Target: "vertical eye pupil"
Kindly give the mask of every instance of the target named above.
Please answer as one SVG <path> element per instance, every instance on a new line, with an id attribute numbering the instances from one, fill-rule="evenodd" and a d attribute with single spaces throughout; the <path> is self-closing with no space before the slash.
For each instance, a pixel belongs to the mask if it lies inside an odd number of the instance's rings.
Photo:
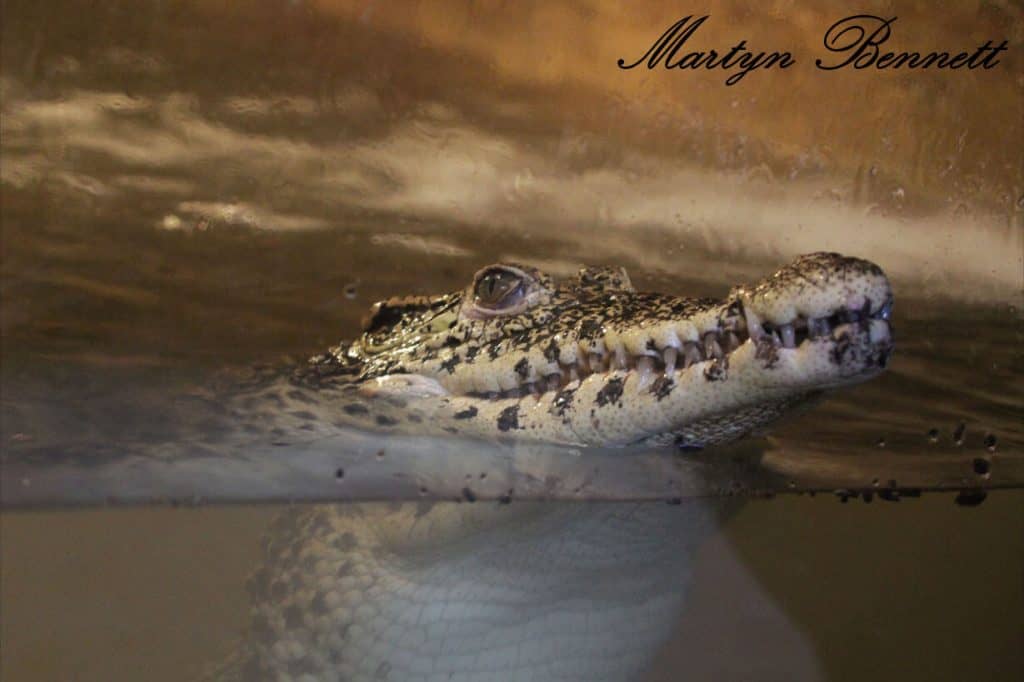
<path id="1" fill-rule="evenodd" d="M 495 306 L 499 304 L 512 302 L 505 300 L 515 298 L 513 294 L 520 288 L 521 280 L 517 274 L 501 271 L 495 271 L 484 274 L 479 280 L 476 289 L 476 295 L 479 302 L 489 306 Z"/>

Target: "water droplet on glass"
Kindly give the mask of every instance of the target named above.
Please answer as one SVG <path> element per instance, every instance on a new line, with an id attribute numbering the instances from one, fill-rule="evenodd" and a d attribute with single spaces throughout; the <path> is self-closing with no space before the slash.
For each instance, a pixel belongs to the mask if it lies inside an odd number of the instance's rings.
<path id="1" fill-rule="evenodd" d="M 939 436 L 939 431 L 937 428 L 933 428 L 928 431 L 927 435 L 929 442 L 934 443 L 938 442 Z"/>
<path id="2" fill-rule="evenodd" d="M 966 429 L 966 425 L 964 422 L 960 422 L 956 428 L 953 434 L 953 440 L 956 445 L 962 445 L 963 443 Z"/>
<path id="3" fill-rule="evenodd" d="M 986 499 L 987 495 L 986 491 L 977 489 L 973 490 L 966 489 L 960 491 L 955 500 L 955 503 L 960 506 L 978 506 Z"/>
<path id="4" fill-rule="evenodd" d="M 989 460 L 985 458 L 978 457 L 973 460 L 973 469 L 976 474 L 980 476 L 988 477 L 991 469 L 991 464 Z"/>
<path id="5" fill-rule="evenodd" d="M 990 433 L 986 435 L 983 442 L 986 448 L 989 452 L 995 452 L 997 443 L 997 439 L 995 435 Z"/>

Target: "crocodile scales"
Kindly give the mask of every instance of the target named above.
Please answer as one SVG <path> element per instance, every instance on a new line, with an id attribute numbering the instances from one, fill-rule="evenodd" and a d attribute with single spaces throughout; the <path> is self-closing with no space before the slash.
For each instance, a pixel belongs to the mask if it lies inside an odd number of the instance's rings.
<path id="1" fill-rule="evenodd" d="M 865 380 L 883 371 L 893 346 L 889 322 L 893 292 L 882 270 L 870 262 L 826 252 L 802 256 L 753 287 L 737 287 L 722 301 L 637 292 L 622 269 L 588 268 L 560 285 L 543 272 L 522 265 L 498 264 L 480 270 L 466 290 L 439 296 L 396 298 L 374 305 L 360 338 L 313 359 L 297 380 L 322 387 L 340 384 L 366 398 L 399 401 L 421 431 L 435 429 L 476 437 L 606 446 L 646 443 L 699 447 L 739 438 L 823 391 Z"/>

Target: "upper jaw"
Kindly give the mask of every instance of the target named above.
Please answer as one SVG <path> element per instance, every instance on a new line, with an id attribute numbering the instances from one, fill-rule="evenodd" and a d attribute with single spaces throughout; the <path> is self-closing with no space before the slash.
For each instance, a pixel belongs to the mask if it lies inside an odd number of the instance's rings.
<path id="1" fill-rule="evenodd" d="M 737 298 L 678 322 L 661 322 L 648 327 L 642 326 L 622 332 L 608 331 L 598 338 L 582 340 L 576 336 L 559 340 L 557 358 L 538 352 L 498 358 L 466 374 L 437 377 L 451 393 L 476 395 L 493 399 L 523 397 L 561 390 L 596 373 L 604 374 L 618 370 L 636 373 L 640 389 L 665 376 L 675 376 L 684 371 L 704 371 L 710 363 L 728 363 L 733 352 L 750 343 L 771 374 L 770 356 L 794 353 L 794 361 L 816 369 L 808 373 L 805 388 L 822 387 L 864 379 L 883 369 L 893 346 L 889 318 L 892 300 L 876 305 L 862 302 L 859 310 L 843 308 L 821 317 L 798 316 L 779 324 L 763 321 L 755 309 Z M 814 360 L 818 356 L 831 359 L 828 364 Z M 836 356 L 835 349 L 841 344 L 842 352 Z"/>
<path id="2" fill-rule="evenodd" d="M 742 297 L 733 305 L 741 318 L 738 323 L 756 344 L 768 339 L 781 348 L 796 348 L 807 340 L 832 337 L 836 338 L 855 327 L 871 333 L 870 342 L 877 342 L 890 337 L 890 320 L 893 301 L 891 295 L 887 300 L 876 303 L 869 299 L 857 300 L 850 306 L 843 306 L 836 309 L 825 309 L 817 316 L 810 316 L 798 313 L 789 318 L 775 316 L 773 321 L 748 304 L 744 305 Z"/>
<path id="3" fill-rule="evenodd" d="M 890 284 L 883 271 L 876 265 L 866 260 L 845 257 L 832 253 L 818 253 L 802 256 L 752 287 L 737 287 L 730 293 L 730 299 L 742 305 L 748 324 L 757 331 L 755 323 L 769 323 L 776 326 L 795 323 L 800 318 L 811 320 L 827 318 L 837 314 L 851 314 L 860 317 L 879 316 L 887 320 L 891 311 L 893 297 Z"/>
<path id="4" fill-rule="evenodd" d="M 621 370 L 636 371 L 641 387 L 663 376 L 686 370 L 700 363 L 727 362 L 730 355 L 749 342 L 758 348 L 758 356 L 793 353 L 809 342 L 816 346 L 793 356 L 796 362 L 818 367 L 814 374 L 795 368 L 806 385 L 852 382 L 881 370 L 893 347 L 889 322 L 893 302 L 890 285 L 881 269 L 867 261 L 830 254 L 810 254 L 795 261 L 753 287 L 736 287 L 723 303 L 673 300 L 690 305 L 691 314 L 675 320 L 654 317 L 639 321 L 622 330 L 603 326 L 596 332 L 578 329 L 554 336 L 521 353 L 499 355 L 488 362 L 459 366 L 457 372 L 442 372 L 436 377 L 452 394 L 472 394 L 492 398 L 508 398 L 557 391 L 592 374 Z M 817 353 L 832 353 L 838 345 L 844 349 L 829 366 L 813 360 Z M 782 380 L 780 372 L 768 373 Z"/>

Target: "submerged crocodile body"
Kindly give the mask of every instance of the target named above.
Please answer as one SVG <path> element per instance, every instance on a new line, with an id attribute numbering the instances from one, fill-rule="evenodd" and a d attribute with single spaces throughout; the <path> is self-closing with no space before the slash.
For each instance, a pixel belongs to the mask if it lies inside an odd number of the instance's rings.
<path id="1" fill-rule="evenodd" d="M 465 291 L 440 296 L 394 299 L 375 305 L 360 338 L 316 358 L 293 379 L 322 398 L 298 411 L 305 420 L 341 415 L 377 429 L 452 433 L 477 438 L 593 445 L 670 444 L 687 450 L 737 439 L 828 390 L 865 380 L 882 372 L 894 345 L 888 323 L 893 295 L 882 270 L 868 261 L 820 253 L 801 257 L 753 287 L 737 287 L 722 301 L 637 293 L 622 270 L 588 269 L 560 286 L 538 270 L 504 263 L 482 269 Z M 252 680 L 637 680 L 683 606 L 697 546 L 737 504 L 728 500 L 693 500 L 679 504 L 345 505 L 293 510 L 276 526 L 266 546 L 266 563 L 251 581 L 255 598 L 250 641 L 230 667 L 230 677 Z"/>

